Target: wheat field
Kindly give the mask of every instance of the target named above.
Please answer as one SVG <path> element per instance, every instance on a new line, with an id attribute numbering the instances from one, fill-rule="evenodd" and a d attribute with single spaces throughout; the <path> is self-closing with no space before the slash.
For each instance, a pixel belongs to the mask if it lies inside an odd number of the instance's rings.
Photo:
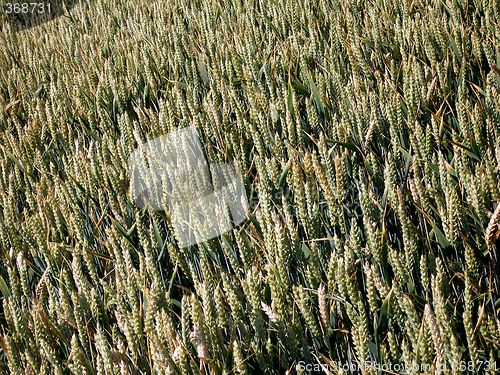
<path id="1" fill-rule="evenodd" d="M 388 374 L 496 374 L 500 367 L 500 2 L 493 0 L 122 0 L 80 1 L 60 18 L 14 33 L 2 12 L 0 20 L 0 176 L 0 373 L 11 374 Z M 235 162 L 241 171 L 249 203 L 249 218 L 225 234 L 197 245 L 182 247 L 172 225 L 172 211 L 138 208 L 131 193 L 127 159 L 140 144 L 189 125 L 197 128 L 210 162 Z"/>

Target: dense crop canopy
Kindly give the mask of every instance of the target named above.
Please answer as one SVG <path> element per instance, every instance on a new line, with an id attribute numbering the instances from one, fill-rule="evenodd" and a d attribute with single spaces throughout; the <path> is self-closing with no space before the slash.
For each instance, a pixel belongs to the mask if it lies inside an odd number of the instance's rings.
<path id="1" fill-rule="evenodd" d="M 45 374 L 296 373 L 353 369 L 378 373 L 367 365 L 376 363 L 397 374 L 404 367 L 425 371 L 494 373 L 500 349 L 500 244 L 500 10 L 498 0 L 223 0 L 81 1 L 63 16 L 17 33 L 0 23 L 0 163 L 0 373 Z M 172 224 L 173 211 L 138 207 L 132 194 L 127 161 L 138 145 L 189 125 L 197 128 L 209 163 L 235 163 L 241 172 L 249 204 L 249 218 L 225 234 L 193 246 L 182 247 Z"/>

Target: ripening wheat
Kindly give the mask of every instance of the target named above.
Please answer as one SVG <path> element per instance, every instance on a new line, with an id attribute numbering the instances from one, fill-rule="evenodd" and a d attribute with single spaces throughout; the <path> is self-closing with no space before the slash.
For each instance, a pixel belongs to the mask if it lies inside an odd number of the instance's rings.
<path id="1" fill-rule="evenodd" d="M 495 374 L 500 368 L 500 252 L 500 9 L 497 1 L 244 0 L 98 1 L 76 3 L 65 15 L 15 34 L 3 12 L 0 18 L 0 214 L 0 373 L 39 374 L 309 373 L 321 368 L 341 374 L 342 364 L 355 364 L 356 372 L 378 373 L 365 364 L 412 366 L 419 372 Z M 159 211 L 138 208 L 130 188 L 127 160 L 139 144 L 187 126 L 197 127 L 209 163 L 234 162 L 241 171 L 250 205 L 248 220 L 221 236 L 195 246 L 179 247 L 169 207 Z"/>

